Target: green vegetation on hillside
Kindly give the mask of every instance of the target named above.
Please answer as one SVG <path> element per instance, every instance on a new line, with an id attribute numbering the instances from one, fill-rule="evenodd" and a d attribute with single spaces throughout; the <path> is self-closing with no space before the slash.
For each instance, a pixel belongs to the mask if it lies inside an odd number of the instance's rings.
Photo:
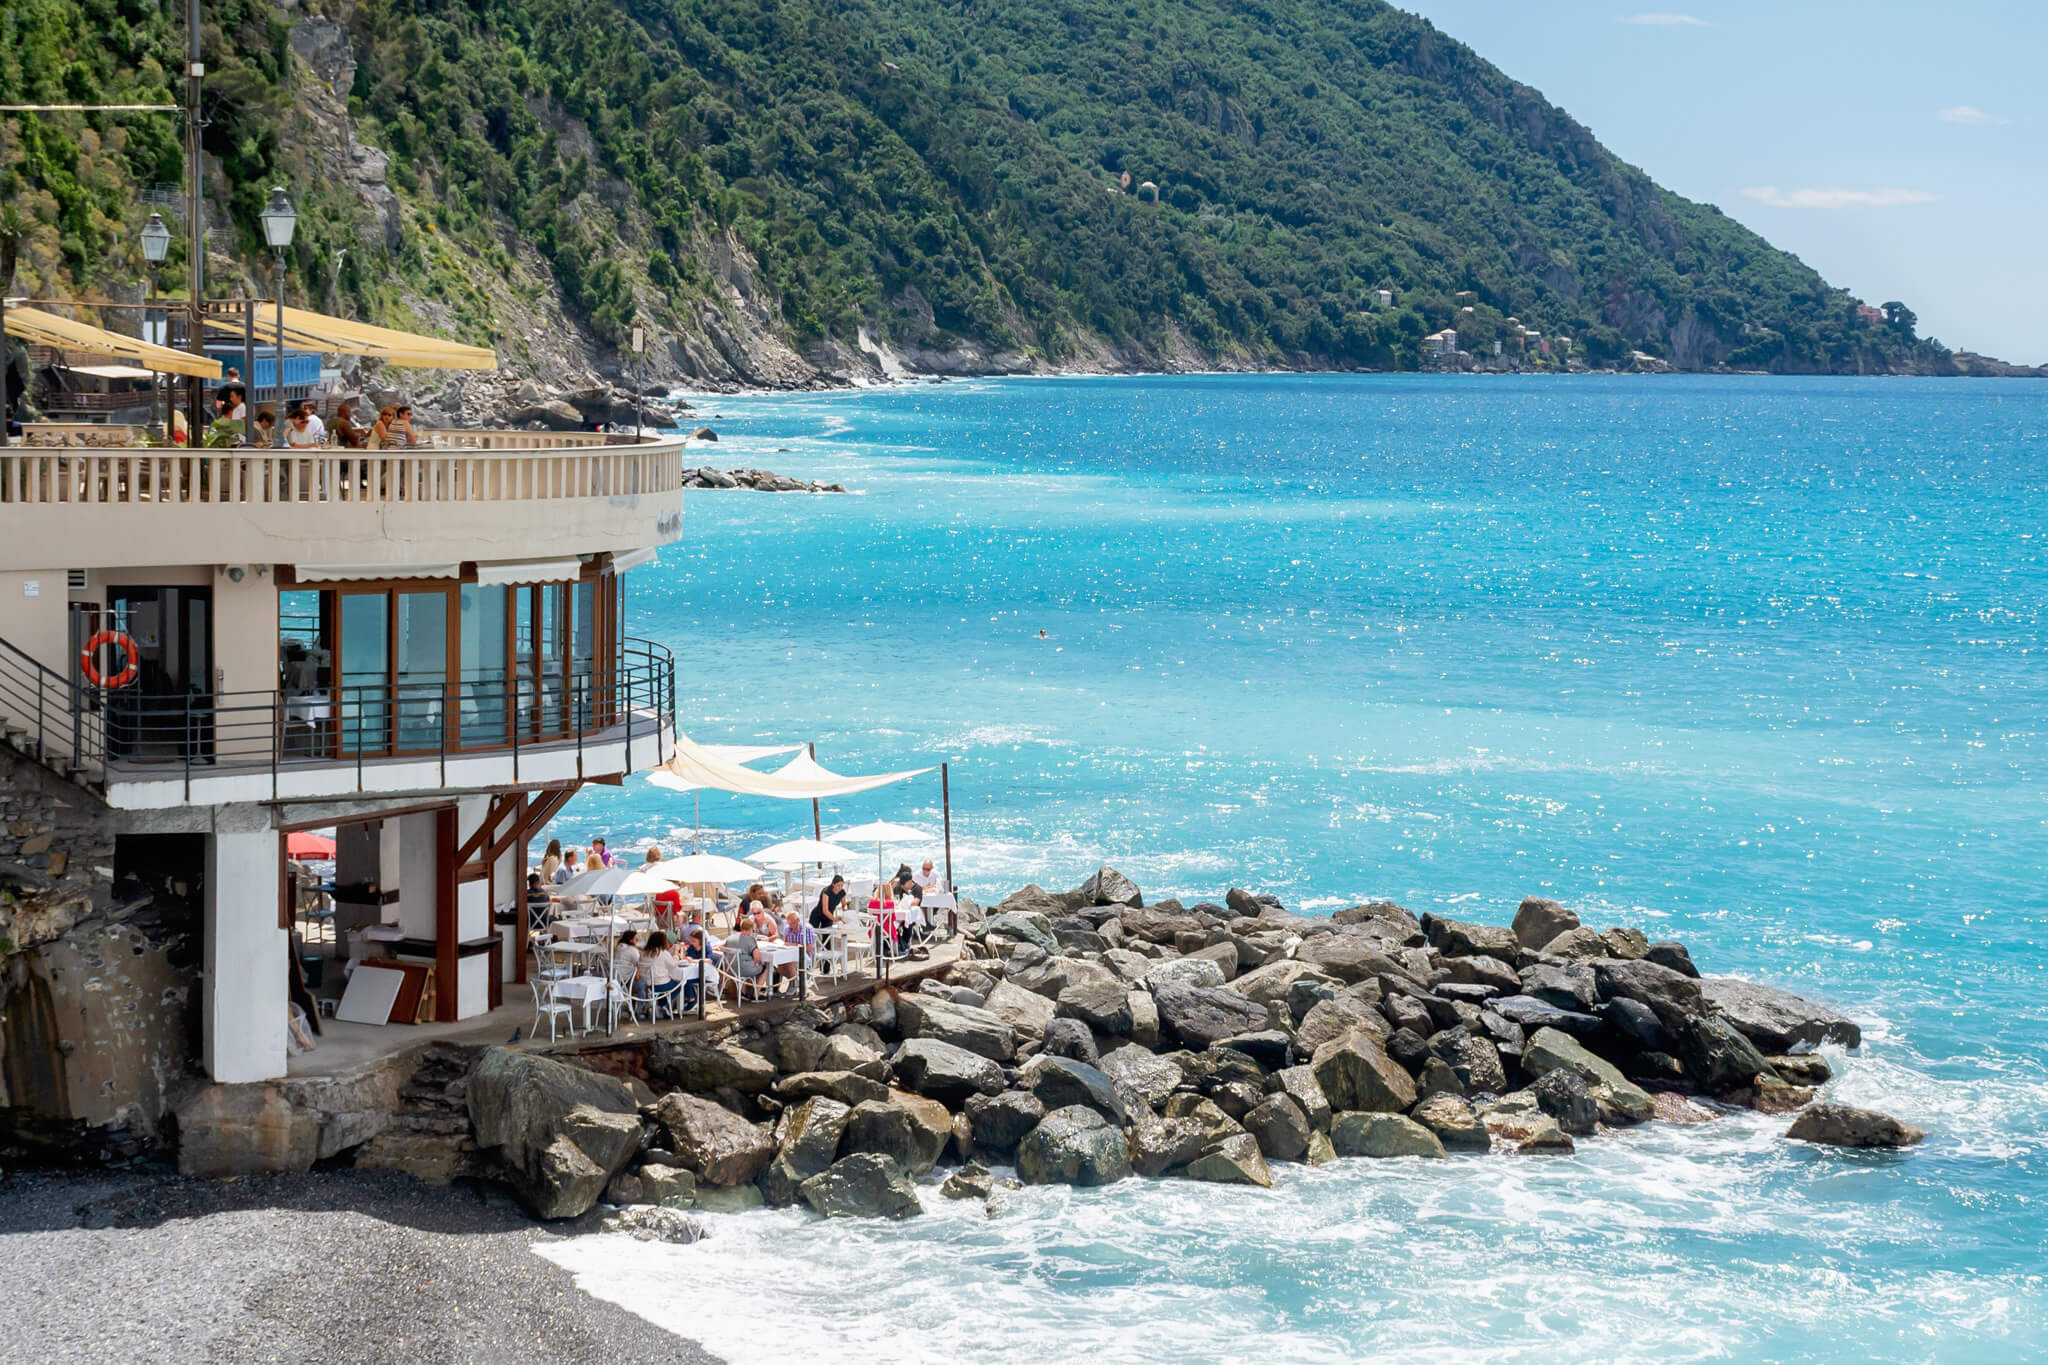
<path id="1" fill-rule="evenodd" d="M 1513 316 L 1600 364 L 1642 349 L 1679 365 L 1846 371 L 1938 365 L 1946 353 L 1913 335 L 1910 310 L 1873 322 L 1814 272 L 1718 212 L 1668 193 L 1606 152 L 1585 128 L 1420 19 L 1374 0 L 1060 0 L 308 0 L 348 24 L 358 62 L 349 99 L 359 137 L 392 153 L 394 185 L 449 248 L 409 240 L 391 261 L 354 247 L 363 206 L 338 187 L 311 187 L 295 266 L 308 283 L 374 312 L 390 274 L 415 281 L 507 266 L 507 227 L 538 248 L 573 314 L 612 345 L 637 317 L 660 326 L 690 302 L 717 298 L 706 248 L 728 230 L 750 250 L 797 343 L 850 338 L 859 326 L 902 343 L 1017 348 L 1057 363 L 1093 341 L 1152 355 L 1182 343 L 1244 363 L 1413 367 L 1426 332 Z M 134 264 L 135 186 L 178 178 L 174 120 L 29 120 L 0 167 L 0 194 L 24 196 L 42 257 L 81 284 Z M 0 23 L 0 98 L 166 97 L 181 41 L 173 10 L 140 0 L 11 0 Z M 206 141 L 236 187 L 232 216 L 252 248 L 262 188 L 280 173 L 292 98 L 287 13 L 249 0 L 207 0 L 213 114 Z M 649 232 L 622 238 L 611 219 L 627 207 Z M 1155 203 L 1123 188 L 1124 174 L 1159 187 Z M 467 326 L 487 335 L 489 318 L 456 310 Z"/>

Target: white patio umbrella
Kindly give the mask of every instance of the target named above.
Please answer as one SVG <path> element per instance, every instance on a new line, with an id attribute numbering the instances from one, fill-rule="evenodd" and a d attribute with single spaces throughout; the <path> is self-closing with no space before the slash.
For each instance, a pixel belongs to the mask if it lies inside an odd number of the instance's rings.
<path id="1" fill-rule="evenodd" d="M 750 864 L 731 858 L 713 854 L 694 853 L 664 861 L 643 870 L 651 876 L 682 885 L 725 884 L 751 882 L 759 878 L 760 870 Z"/>
<path id="2" fill-rule="evenodd" d="M 638 868 L 608 867 L 579 874 L 561 887 L 560 895 L 577 895 L 621 897 L 650 896 L 671 890 L 671 884 Z"/>
<path id="3" fill-rule="evenodd" d="M 929 844 L 934 836 L 927 832 L 908 826 L 885 821 L 876 821 L 837 832 L 835 838 L 850 843 L 875 844 L 879 882 L 887 878 L 883 854 L 884 845 Z"/>
<path id="4" fill-rule="evenodd" d="M 862 856 L 859 852 L 817 839 L 799 839 L 776 844 L 750 855 L 750 860 L 763 866 L 773 868 L 784 873 L 785 902 L 790 894 L 789 872 L 806 866 L 851 863 Z"/>

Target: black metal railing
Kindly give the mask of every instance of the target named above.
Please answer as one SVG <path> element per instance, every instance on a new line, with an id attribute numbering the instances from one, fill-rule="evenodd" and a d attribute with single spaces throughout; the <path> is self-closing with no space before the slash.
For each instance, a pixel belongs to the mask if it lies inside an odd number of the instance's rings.
<path id="1" fill-rule="evenodd" d="M 79 681 L 67 678 L 6 641 L 0 639 L 0 732 L 0 738 L 15 740 L 32 757 L 70 777 L 91 774 L 91 765 L 103 763 L 106 745 L 103 718 L 84 705 Z"/>
<path id="2" fill-rule="evenodd" d="M 675 714 L 674 661 L 669 649 L 651 642 L 628 638 L 609 672 L 587 667 L 552 677 L 357 684 L 273 692 L 152 694 L 135 687 L 101 690 L 72 683 L 0 641 L 0 712 L 38 737 L 45 756 L 65 746 L 73 770 L 97 763 L 107 783 L 178 779 L 188 799 L 195 777 L 266 771 L 272 796 L 280 795 L 284 776 L 315 768 L 352 770 L 356 792 L 373 790 L 375 772 L 387 760 L 432 761 L 445 787 L 449 761 L 486 753 L 509 754 L 512 782 L 518 782 L 523 754 L 574 749 L 576 777 L 585 776 L 585 751 L 594 742 L 623 742 L 626 771 L 665 760 Z"/>

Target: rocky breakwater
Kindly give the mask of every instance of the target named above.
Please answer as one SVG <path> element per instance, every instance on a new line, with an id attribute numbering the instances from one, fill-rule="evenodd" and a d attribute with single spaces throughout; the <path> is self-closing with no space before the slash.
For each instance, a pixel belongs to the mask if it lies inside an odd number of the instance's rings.
<path id="1" fill-rule="evenodd" d="M 1652 1122 L 1700 1123 L 1736 1107 L 1799 1115 L 1787 1137 L 1840 1146 L 1907 1146 L 1923 1134 L 1885 1116 L 1812 1101 L 1831 1073 L 1819 1045 L 1860 1046 L 1859 1025 L 1825 1006 L 1755 983 L 1701 976 L 1687 948 L 1626 927 L 1593 929 L 1556 901 L 1530 898 L 1505 927 L 1412 913 L 1389 902 L 1355 905 L 1327 918 L 1294 915 L 1272 897 L 1232 889 L 1221 904 L 1146 903 L 1135 884 L 1106 867 L 1073 892 L 1018 891 L 965 933 L 971 955 L 910 990 L 884 991 L 856 1004 L 800 1005 L 779 1022 L 653 1045 L 647 1056 L 636 1152 L 610 1145 L 615 1120 L 584 1117 L 573 1139 L 588 1161 L 561 1150 L 554 1129 L 528 1137 L 519 1150 L 514 1185 L 573 1178 L 575 1199 L 529 1200 L 559 1212 L 596 1193 L 626 1209 L 613 1223 L 643 1236 L 696 1237 L 702 1230 L 683 1210 L 807 1205 L 823 1216 L 916 1216 L 919 1178 L 951 1163 L 942 1196 L 987 1199 L 993 1213 L 1019 1184 L 1103 1185 L 1140 1175 L 1268 1187 L 1277 1163 L 1564 1153 L 1608 1130 Z M 584 1130 L 607 1144 L 592 1153 Z"/>
<path id="2" fill-rule="evenodd" d="M 841 483 L 808 481 L 760 469 L 744 468 L 721 471 L 709 465 L 683 471 L 683 487 L 692 490 L 740 490 L 762 492 L 846 493 L 845 487 Z"/>

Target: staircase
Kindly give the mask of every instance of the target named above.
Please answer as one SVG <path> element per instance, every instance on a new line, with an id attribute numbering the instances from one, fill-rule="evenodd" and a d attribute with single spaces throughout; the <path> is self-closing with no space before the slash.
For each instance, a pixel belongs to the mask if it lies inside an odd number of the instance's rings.
<path id="1" fill-rule="evenodd" d="M 81 691 L 73 683 L 6 641 L 0 639 L 0 744 L 102 798 L 105 794 L 105 723 L 103 715 L 81 704 Z"/>
<path id="2" fill-rule="evenodd" d="M 432 1043 L 425 1046 L 411 1078 L 400 1090 L 400 1108 L 388 1117 L 381 1131 L 356 1149 L 354 1163 L 358 1168 L 398 1170 L 430 1183 L 446 1183 L 457 1178 L 476 1175 L 482 1171 L 466 1104 L 468 1080 L 482 1049 L 474 1045 Z"/>

